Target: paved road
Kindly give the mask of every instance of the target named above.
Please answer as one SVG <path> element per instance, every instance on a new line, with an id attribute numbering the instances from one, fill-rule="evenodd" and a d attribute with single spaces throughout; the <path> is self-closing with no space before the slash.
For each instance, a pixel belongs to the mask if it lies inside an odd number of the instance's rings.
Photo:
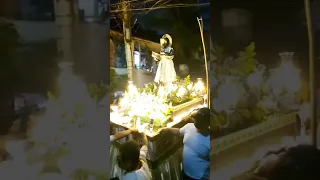
<path id="1" fill-rule="evenodd" d="M 218 154 L 211 157 L 211 180 L 229 180 L 230 174 L 237 174 L 237 172 L 242 171 L 241 168 L 244 169 L 250 166 L 250 160 L 246 160 L 252 158 L 261 147 L 267 146 L 268 147 L 277 144 L 281 143 L 283 137 L 288 136 L 292 136 L 294 133 L 294 129 L 292 125 L 282 128 L 244 143 L 222 152 Z"/>

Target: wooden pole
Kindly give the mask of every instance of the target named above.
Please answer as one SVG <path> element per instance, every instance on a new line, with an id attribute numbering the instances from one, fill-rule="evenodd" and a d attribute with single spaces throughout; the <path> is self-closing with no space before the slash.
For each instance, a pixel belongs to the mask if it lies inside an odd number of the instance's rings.
<path id="1" fill-rule="evenodd" d="M 197 18 L 198 24 L 199 24 L 200 32 L 203 48 L 205 64 L 206 75 L 206 79 L 207 95 L 207 104 L 210 109 L 210 92 L 209 75 L 208 64 L 206 50 L 204 39 L 203 30 L 203 23 L 202 18 Z"/>
<path id="2" fill-rule="evenodd" d="M 124 37 L 125 49 L 127 65 L 128 73 L 128 78 L 130 81 L 134 81 L 133 68 L 133 44 L 131 32 L 131 18 L 130 5 L 130 1 L 126 0 L 121 0 L 122 10 L 123 31 Z"/>
<path id="3" fill-rule="evenodd" d="M 311 13 L 310 0 L 305 0 L 305 8 L 307 24 L 308 31 L 309 51 L 309 63 L 310 93 L 310 98 L 312 111 L 311 118 L 311 135 L 312 145 L 316 146 L 317 148 L 317 109 L 316 94 L 317 96 L 316 89 L 316 79 L 315 62 L 314 43 L 313 24 Z"/>

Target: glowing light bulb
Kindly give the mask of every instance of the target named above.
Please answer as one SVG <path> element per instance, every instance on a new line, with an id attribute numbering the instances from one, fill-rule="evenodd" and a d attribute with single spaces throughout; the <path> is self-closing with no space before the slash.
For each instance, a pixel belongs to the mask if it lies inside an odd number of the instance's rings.
<path id="1" fill-rule="evenodd" d="M 177 94 L 178 97 L 182 97 L 186 94 L 187 90 L 185 87 L 179 87 Z"/>
<path id="2" fill-rule="evenodd" d="M 174 91 L 174 87 L 173 83 L 169 83 L 167 86 L 168 91 L 169 93 L 173 91 Z"/>
<path id="3" fill-rule="evenodd" d="M 195 91 L 198 93 L 203 93 L 205 89 L 205 86 L 202 80 L 202 78 L 198 78 L 198 80 L 196 84 L 195 85 Z"/>
<path id="4" fill-rule="evenodd" d="M 138 94 L 138 89 L 137 88 L 133 83 L 133 81 L 128 81 L 128 92 L 130 95 L 134 95 Z"/>
<path id="5" fill-rule="evenodd" d="M 241 97 L 244 93 L 244 90 L 241 84 L 235 82 L 230 79 L 231 80 L 226 81 L 226 83 L 221 85 L 218 90 L 217 93 L 218 96 L 213 103 L 215 105 L 213 105 L 216 111 L 226 111 L 230 109 L 230 108 L 234 108 L 236 104 L 237 104 Z"/>
<path id="6" fill-rule="evenodd" d="M 158 90 L 158 96 L 160 97 L 164 97 L 166 94 L 165 88 L 162 86 L 160 86 Z"/>
<path id="7" fill-rule="evenodd" d="M 141 120 L 139 116 L 136 121 L 136 128 L 138 131 L 139 132 L 143 132 L 144 129 L 143 128 L 141 125 Z"/>

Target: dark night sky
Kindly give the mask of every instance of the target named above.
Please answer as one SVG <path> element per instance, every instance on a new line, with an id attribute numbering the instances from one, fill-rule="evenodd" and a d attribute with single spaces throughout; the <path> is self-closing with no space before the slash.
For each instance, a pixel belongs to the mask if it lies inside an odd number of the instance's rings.
<path id="1" fill-rule="evenodd" d="M 253 19 L 255 28 L 260 28 L 262 29 L 270 27 L 268 28 L 275 28 L 267 24 L 271 23 L 279 27 L 288 27 L 293 24 L 290 23 L 297 22 L 303 15 L 304 4 L 303 0 L 292 0 L 270 1 L 229 1 L 213 1 L 211 4 L 212 11 L 216 12 L 212 15 L 213 21 L 219 21 L 220 17 L 219 16 L 219 12 L 224 9 L 231 8 L 240 8 L 245 9 L 251 12 L 253 16 Z"/>
<path id="2" fill-rule="evenodd" d="M 304 8 L 304 0 L 270 0 L 272 1 L 265 0 L 261 1 L 227 0 L 211 1 L 211 31 L 213 36 L 221 26 L 221 11 L 225 9 L 236 8 L 244 9 L 252 13 L 252 21 L 253 41 L 256 43 L 257 53 L 263 54 L 263 59 L 274 58 L 278 52 L 285 51 L 293 51 L 299 56 L 305 58 L 307 51 L 305 44 L 307 43 L 307 34 L 306 27 L 302 24 L 305 19 Z M 276 54 L 273 56 L 269 54 Z M 212 36 L 213 40 L 216 39 Z"/>
<path id="3" fill-rule="evenodd" d="M 142 38 L 146 38 L 153 41 L 158 41 L 160 35 L 158 34 L 163 34 L 166 32 L 161 32 L 157 29 L 153 27 L 151 27 L 144 23 L 144 19 L 143 16 L 148 16 L 148 14 L 144 14 L 139 16 L 139 14 L 136 14 L 137 20 L 138 21 L 136 21 L 138 25 L 133 28 L 133 34 L 137 36 Z M 210 5 L 206 5 L 204 6 L 200 6 L 199 8 L 200 16 L 203 18 L 204 22 L 204 26 L 205 30 L 210 31 L 210 9 L 211 9 Z M 121 27 L 115 22 L 119 22 L 120 20 L 119 18 L 115 19 L 113 18 L 109 21 L 111 21 L 111 29 L 121 31 Z M 162 10 L 164 9 L 158 9 L 150 12 L 149 14 L 151 14 L 151 13 L 156 16 L 162 16 L 164 11 Z M 210 0 L 198 0 L 199 3 L 210 3 Z M 118 3 L 119 0 L 111 0 L 111 5 L 117 3 Z M 146 5 L 151 7 L 156 1 L 151 1 L 149 5 Z M 150 32 L 146 33 L 143 31 L 149 31 L 147 30 L 153 31 L 155 32 Z M 185 0 L 181 0 L 181 4 L 183 4 Z M 155 36 L 149 34 L 156 33 Z M 196 22 L 196 17 L 194 17 L 194 21 Z M 176 2 L 172 4 L 177 4 L 177 2 Z M 139 2 L 137 6 L 141 5 L 139 4 Z M 194 3 L 196 2 L 195 0 Z"/>

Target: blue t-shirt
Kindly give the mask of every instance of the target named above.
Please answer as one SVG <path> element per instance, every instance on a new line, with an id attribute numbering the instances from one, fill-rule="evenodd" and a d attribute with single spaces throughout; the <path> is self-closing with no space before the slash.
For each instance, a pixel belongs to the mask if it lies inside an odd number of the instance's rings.
<path id="1" fill-rule="evenodd" d="M 192 178 L 197 179 L 209 179 L 210 177 L 210 136 L 205 136 L 199 133 L 193 123 L 189 123 L 182 128 L 180 129 L 180 133 L 183 138 L 184 147 L 183 150 L 183 169 L 185 174 Z"/>

